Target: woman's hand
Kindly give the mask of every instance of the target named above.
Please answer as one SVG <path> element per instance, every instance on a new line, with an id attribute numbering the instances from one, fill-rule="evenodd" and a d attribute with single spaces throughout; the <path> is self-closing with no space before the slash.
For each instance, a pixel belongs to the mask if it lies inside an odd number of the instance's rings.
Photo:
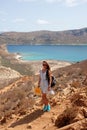
<path id="1" fill-rule="evenodd" d="M 40 83 L 38 83 L 38 87 L 40 87 Z"/>

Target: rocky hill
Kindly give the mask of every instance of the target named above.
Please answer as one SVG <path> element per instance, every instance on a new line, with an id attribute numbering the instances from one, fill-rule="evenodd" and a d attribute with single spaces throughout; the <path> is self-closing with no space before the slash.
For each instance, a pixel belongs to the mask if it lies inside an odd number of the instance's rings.
<path id="1" fill-rule="evenodd" d="M 12 54 L 9 54 L 7 50 L 5 45 L 1 45 L 0 48 L 0 129 L 3 130 L 26 130 L 30 129 L 35 130 L 50 130 L 48 129 L 55 130 L 87 130 L 87 60 L 70 65 L 69 62 L 67 65 L 64 61 L 63 63 L 65 66 L 65 63 L 67 67 L 62 66 L 62 68 L 59 68 L 60 63 L 56 62 L 56 69 L 53 68 L 53 74 L 55 75 L 57 82 L 55 87 L 53 88 L 55 92 L 55 96 L 48 96 L 51 106 L 51 111 L 49 112 L 43 112 L 42 109 L 43 105 L 41 101 L 41 96 L 42 95 L 38 96 L 33 92 L 34 88 L 37 84 L 38 79 L 38 75 L 36 75 L 32 74 L 30 77 L 30 73 L 31 69 L 28 63 L 21 62 L 20 60 L 14 59 L 16 55 Z M 40 67 L 37 65 L 42 63 L 41 62 L 33 63 L 32 61 L 31 66 L 37 66 Z M 50 61 L 52 62 L 48 62 L 53 66 L 55 65 L 54 61 Z M 38 70 L 40 68 L 35 68 Z M 22 74 L 18 73 L 21 72 Z M 22 75 L 24 74 L 25 76 Z"/>
<path id="2" fill-rule="evenodd" d="M 21 74 L 16 71 L 11 69 L 12 68 L 3 67 L 5 66 L 0 66 L 0 89 L 1 89 L 6 86 L 10 84 L 15 81 L 21 77 Z"/>
<path id="3" fill-rule="evenodd" d="M 5 88 L 3 88 L 0 92 L 0 129 L 3 130 L 26 130 L 30 129 L 35 130 L 50 130 L 48 129 L 55 130 L 87 130 L 87 60 L 71 65 L 70 66 L 61 68 L 58 69 L 53 72 L 56 77 L 57 83 L 55 87 L 53 88 L 55 92 L 55 96 L 48 96 L 51 106 L 51 111 L 49 112 L 43 112 L 42 109 L 43 106 L 41 101 L 41 97 L 36 95 L 33 91 L 34 86 L 36 82 L 33 77 L 27 76 L 22 77 Z"/>
<path id="4" fill-rule="evenodd" d="M 43 31 L 27 32 L 6 32 L 0 33 L 0 44 L 4 43 L 9 44 L 87 44 L 87 28 L 84 28 L 80 29 L 73 30 L 61 31 Z"/>

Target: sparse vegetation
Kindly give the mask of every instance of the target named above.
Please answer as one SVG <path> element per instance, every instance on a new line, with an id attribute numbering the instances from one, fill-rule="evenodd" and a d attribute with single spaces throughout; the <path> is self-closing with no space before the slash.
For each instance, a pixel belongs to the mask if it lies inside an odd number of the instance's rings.
<path id="1" fill-rule="evenodd" d="M 76 107 L 71 106 L 71 107 L 65 109 L 67 110 L 63 110 L 65 111 L 60 115 L 58 117 L 55 123 L 55 125 L 59 128 L 63 127 L 72 123 L 78 113 L 78 108 Z"/>
<path id="2" fill-rule="evenodd" d="M 80 121 L 84 119 L 84 121 L 87 117 L 87 96 L 85 94 L 86 92 L 83 87 L 82 90 L 84 90 L 84 92 L 82 91 L 81 93 L 79 88 L 78 91 L 79 89 L 79 91 L 75 93 L 73 93 L 73 95 L 69 97 L 69 98 L 71 102 L 72 103 L 68 106 L 66 108 L 63 112 L 63 113 L 58 116 L 55 122 L 55 125 L 59 128 L 66 126 L 70 124 L 72 124 L 78 121 Z M 85 124 L 83 128 L 87 127 L 85 126 Z"/>
<path id="3" fill-rule="evenodd" d="M 14 44 L 26 44 L 24 43 L 29 44 L 49 44 L 47 43 L 52 44 L 59 44 L 57 43 L 61 44 L 59 43 L 64 44 L 71 44 L 75 43 L 76 44 L 80 44 L 84 43 L 87 44 L 87 28 L 83 28 L 81 29 L 74 30 L 60 31 L 55 31 L 57 32 L 49 31 L 43 31 L 27 32 L 28 33 L 22 32 L 8 32 L 0 34 L 0 43 L 4 43 L 9 44 L 7 43 Z"/>
<path id="4" fill-rule="evenodd" d="M 32 66 L 28 64 L 24 63 L 19 63 L 14 60 L 16 59 L 12 60 L 8 59 L 4 57 L 2 57 L 1 60 L 1 65 L 6 66 L 4 67 L 9 67 L 17 71 L 22 75 L 27 75 L 31 76 L 33 73 Z"/>
<path id="5" fill-rule="evenodd" d="M 2 117 L 7 118 L 11 118 L 12 116 L 12 114 L 17 114 L 24 111 L 33 106 L 34 102 L 35 101 L 31 98 L 30 97 L 29 95 L 32 93 L 32 86 L 33 88 L 32 80 L 31 82 L 28 78 L 27 81 L 25 77 L 25 80 L 22 81 L 12 85 L 14 85 L 14 87 L 8 91 L 1 94 L 0 95 L 0 120 L 1 120 L 4 118 Z"/>
<path id="6" fill-rule="evenodd" d="M 45 129 L 49 130 L 50 126 L 54 127 L 55 124 L 57 128 L 61 128 L 66 127 L 64 130 L 86 130 L 87 124 L 87 77 L 86 79 L 87 71 L 87 61 L 80 62 L 67 67 L 56 70 L 52 73 L 55 75 L 57 82 L 56 87 L 55 85 L 54 89 L 56 92 L 54 96 L 49 98 L 52 111 L 48 113 L 44 114 L 41 109 L 42 108 L 41 103 L 40 98 L 36 98 L 32 91 L 32 87 L 36 84 L 37 84 L 38 76 L 36 75 L 32 75 L 32 68 L 28 64 L 22 63 L 22 64 L 15 59 L 11 56 L 2 55 L 0 58 L 1 63 L 0 65 L 3 65 L 10 68 L 14 69 L 22 74 L 15 82 L 13 79 L 13 83 L 11 82 L 6 88 L 6 86 L 1 90 L 0 91 L 0 124 L 1 124 L 0 128 L 3 130 L 2 127 L 4 128 L 10 129 L 7 125 L 6 127 L 3 125 L 9 122 L 10 126 L 10 127 L 15 126 L 13 130 L 17 130 L 16 127 L 17 124 L 26 123 L 24 122 L 29 123 L 28 125 L 29 127 L 26 126 L 26 124 L 25 124 L 26 128 L 31 128 L 35 130 L 36 130 L 36 125 L 37 123 L 37 127 L 41 124 L 43 125 L 38 129 Z M 8 73 L 8 69 L 4 68 L 0 70 L 2 71 L 2 75 L 0 76 L 3 76 L 3 72 L 7 71 Z M 14 120 L 15 118 L 15 122 L 13 124 L 10 121 Z M 22 129 L 21 125 L 17 127 L 20 128 Z M 19 119 L 21 115 L 22 119 Z M 24 75 L 29 75 L 27 76 L 22 76 Z M 9 73 L 6 75 L 5 76 L 9 75 Z M 37 101 L 34 99 L 38 99 Z M 6 80 L 3 81 L 7 82 Z M 12 76 L 15 74 L 11 73 L 13 74 Z M 9 81 L 9 76 L 8 79 Z M 81 129 L 80 128 L 81 125 Z"/>
<path id="7" fill-rule="evenodd" d="M 77 105 L 75 106 L 80 106 L 81 107 L 82 106 L 87 107 L 87 100 L 86 91 L 83 92 L 85 93 L 81 92 L 82 93 L 78 92 L 72 95 L 72 97 L 70 99 L 72 104 Z"/>

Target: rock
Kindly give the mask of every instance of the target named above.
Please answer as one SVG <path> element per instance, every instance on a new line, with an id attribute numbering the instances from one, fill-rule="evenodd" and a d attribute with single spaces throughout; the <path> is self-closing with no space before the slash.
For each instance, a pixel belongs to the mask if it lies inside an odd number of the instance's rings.
<path id="1" fill-rule="evenodd" d="M 87 108 L 82 107 L 82 109 L 81 109 L 83 112 L 85 118 L 87 118 Z"/>
<path id="2" fill-rule="evenodd" d="M 79 112 L 73 121 L 74 122 L 80 121 L 80 120 L 84 119 L 84 116 L 81 114 Z"/>
<path id="3" fill-rule="evenodd" d="M 87 85 L 87 74 L 83 82 L 84 85 Z"/>
<path id="4" fill-rule="evenodd" d="M 71 87 L 77 88 L 81 87 L 81 85 L 79 81 L 73 81 L 71 85 Z"/>
<path id="5" fill-rule="evenodd" d="M 57 100 L 59 100 L 54 98 L 50 100 L 50 103 L 52 107 L 56 106 L 57 104 Z"/>
<path id="6" fill-rule="evenodd" d="M 21 77 L 20 73 L 10 68 L 2 66 L 0 66 L 0 78 L 5 78 L 3 79 L 12 78 L 17 78 Z"/>
<path id="7" fill-rule="evenodd" d="M 30 123 L 27 125 L 27 129 L 32 129 L 32 125 Z"/>
<path id="8" fill-rule="evenodd" d="M 5 66 L 0 66 L 0 89 L 4 87 L 9 85 L 10 84 L 14 81 L 20 78 L 21 76 L 22 75 L 18 72 L 10 68 L 4 67 Z"/>
<path id="9" fill-rule="evenodd" d="M 73 122 L 76 117 L 78 113 L 78 108 L 74 106 L 73 108 L 72 104 L 69 108 L 67 107 L 63 112 L 63 113 L 58 116 L 55 122 L 55 125 L 59 128 L 66 126 L 72 123 L 73 123 Z"/>
<path id="10" fill-rule="evenodd" d="M 85 93 L 84 94 L 79 92 L 78 92 L 74 94 L 73 94 L 70 100 L 71 100 L 71 102 L 75 105 L 80 106 L 83 107 L 81 106 L 87 107 L 87 99 Z"/>
<path id="11" fill-rule="evenodd" d="M 26 114 L 26 110 L 22 110 L 18 113 L 20 113 L 20 116 L 22 116 Z"/>
<path id="12" fill-rule="evenodd" d="M 6 124 L 6 117 L 2 117 L 1 121 L 0 119 L 0 123 L 2 126 L 5 122 Z"/>
<path id="13" fill-rule="evenodd" d="M 12 114 L 11 117 L 11 119 L 13 119 L 17 117 L 15 114 Z"/>
<path id="14" fill-rule="evenodd" d="M 63 90 L 64 95 L 67 95 L 71 93 L 71 87 L 70 86 L 66 88 Z"/>
<path id="15" fill-rule="evenodd" d="M 55 123 L 56 117 L 52 117 L 51 119 L 52 123 Z"/>

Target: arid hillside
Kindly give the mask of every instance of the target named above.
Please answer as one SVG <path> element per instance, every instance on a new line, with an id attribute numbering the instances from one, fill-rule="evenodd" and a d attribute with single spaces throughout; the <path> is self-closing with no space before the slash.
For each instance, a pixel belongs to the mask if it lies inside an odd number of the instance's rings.
<path id="1" fill-rule="evenodd" d="M 5 88 L 3 88 L 0 92 L 0 114 L 1 112 L 0 119 L 0 129 L 3 130 L 26 130 L 30 129 L 35 130 L 50 130 L 48 129 L 55 130 L 87 130 L 87 66 L 87 60 L 80 62 L 67 67 L 60 68 L 54 71 L 53 74 L 55 75 L 57 82 L 55 87 L 53 88 L 55 92 L 55 96 L 48 96 L 51 106 L 51 111 L 49 112 L 43 112 L 42 109 L 43 106 L 41 101 L 41 97 L 34 94 L 32 87 L 33 88 L 34 88 L 37 81 L 35 77 L 25 76 L 22 77 Z"/>
<path id="2" fill-rule="evenodd" d="M 2 43 L 9 44 L 87 44 L 87 28 L 83 28 L 81 29 L 72 30 L 62 31 L 43 31 L 27 32 L 4 32 L 0 34 L 0 44 L 4 44 Z"/>
<path id="3" fill-rule="evenodd" d="M 21 77 L 23 76 L 21 74 L 20 76 L 20 72 L 19 74 L 18 72 L 11 69 L 12 68 L 7 68 L 3 66 L 0 66 L 0 89 L 8 85 Z"/>
<path id="4" fill-rule="evenodd" d="M 47 130 L 51 129 L 52 130 L 87 130 L 87 60 L 84 60 L 84 61 L 71 64 L 71 63 L 56 61 L 48 61 L 52 68 L 52 72 L 55 77 L 57 82 L 55 87 L 52 89 L 56 92 L 54 96 L 48 96 L 49 101 L 51 105 L 51 111 L 49 112 L 44 112 L 42 111 L 43 105 L 41 101 L 41 96 L 42 95 L 38 96 L 34 93 L 34 87 L 37 86 L 38 78 L 38 73 L 37 73 L 40 68 L 41 61 L 28 63 L 29 62 L 24 62 L 16 58 L 17 54 L 9 54 L 6 48 L 6 44 L 5 46 L 4 44 L 0 46 L 0 129 L 3 130 L 26 130 L 30 129 L 35 130 Z M 83 34 L 84 36 L 84 30 L 81 35 Z"/>

